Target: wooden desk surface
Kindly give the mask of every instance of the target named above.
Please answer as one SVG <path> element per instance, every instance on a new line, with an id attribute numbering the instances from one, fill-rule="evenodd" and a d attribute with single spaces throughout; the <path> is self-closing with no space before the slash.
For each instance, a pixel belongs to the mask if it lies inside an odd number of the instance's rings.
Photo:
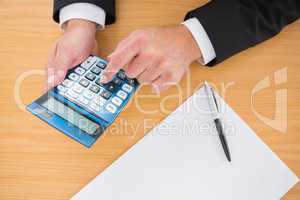
<path id="1" fill-rule="evenodd" d="M 50 46 L 61 33 L 57 25 L 51 21 L 52 7 L 51 0 L 36 1 L 32 0 L 23 1 L 19 0 L 1 0 L 0 9 L 0 119 L 0 200 L 63 200 L 68 199 L 108 166 L 149 131 L 149 124 L 145 128 L 144 123 L 156 124 L 179 105 L 177 98 L 165 98 L 170 95 L 178 95 L 178 91 L 175 87 L 164 93 L 159 97 L 135 98 L 110 129 L 91 149 L 87 149 L 47 125 L 18 107 L 14 93 L 16 81 L 23 74 L 40 72 L 45 64 Z M 233 57 L 214 68 L 201 67 L 197 63 L 191 66 L 191 78 L 185 78 L 181 83 L 183 100 L 191 95 L 193 90 L 198 88 L 204 79 L 215 84 L 217 88 L 221 89 L 222 84 L 232 84 L 226 91 L 225 99 L 237 112 L 298 176 L 300 176 L 300 73 L 300 20 L 288 27 L 278 36 L 258 46 Z M 99 31 L 98 36 L 101 56 L 107 56 L 121 39 L 132 31 L 142 27 L 156 25 L 168 25 L 180 23 L 186 12 L 200 4 L 198 0 L 173 1 L 153 0 L 146 1 L 132 0 L 119 0 L 117 6 L 118 22 L 104 31 Z M 253 110 L 266 117 L 272 119 L 275 115 L 275 93 L 280 89 L 288 91 L 287 106 L 287 131 L 280 132 L 269 126 L 259 119 Z M 43 76 L 35 75 L 24 80 L 20 88 L 22 100 L 27 104 L 42 94 Z M 251 92 L 256 84 L 268 76 L 270 76 L 271 86 L 255 94 L 253 101 L 255 109 L 251 109 Z M 279 85 L 274 84 L 274 72 L 281 69 L 287 69 L 287 82 Z M 286 200 L 300 200 L 300 185 L 298 184 L 285 196 Z M 139 109 L 152 110 L 158 110 L 162 102 L 164 109 L 151 113 L 142 113 Z M 149 88 L 143 87 L 139 92 L 147 95 L 151 94 Z M 113 131 L 115 127 L 125 129 L 120 133 Z M 124 127 L 125 122 L 130 125 L 127 132 Z M 283 102 L 282 106 L 287 105 Z"/>

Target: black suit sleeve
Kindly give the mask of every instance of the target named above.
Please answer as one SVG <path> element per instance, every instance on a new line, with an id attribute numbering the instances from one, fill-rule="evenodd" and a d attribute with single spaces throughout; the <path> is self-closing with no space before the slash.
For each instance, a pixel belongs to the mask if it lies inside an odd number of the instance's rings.
<path id="1" fill-rule="evenodd" d="M 60 9 L 63 8 L 63 7 L 73 3 L 90 3 L 98 6 L 105 10 L 106 14 L 106 25 L 108 25 L 114 23 L 116 18 L 115 15 L 115 0 L 54 0 L 53 18 L 58 24 L 59 22 L 59 17 Z"/>
<path id="2" fill-rule="evenodd" d="M 280 32 L 284 26 L 285 26 L 299 18 L 300 12 L 300 0 L 213 0 L 207 4 L 188 13 L 185 18 L 187 19 L 195 17 L 199 20 L 206 31 L 211 41 L 216 53 L 216 58 L 207 65 L 211 66 L 217 64 L 228 58 L 236 53 L 255 45 L 268 39 Z"/>

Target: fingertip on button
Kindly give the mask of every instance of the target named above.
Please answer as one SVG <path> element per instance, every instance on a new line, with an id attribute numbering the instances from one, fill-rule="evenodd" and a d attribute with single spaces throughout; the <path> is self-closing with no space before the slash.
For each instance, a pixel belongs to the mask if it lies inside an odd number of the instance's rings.
<path id="1" fill-rule="evenodd" d="M 107 83 L 108 81 L 108 79 L 106 75 L 102 75 L 100 79 L 100 82 L 103 83 Z"/>

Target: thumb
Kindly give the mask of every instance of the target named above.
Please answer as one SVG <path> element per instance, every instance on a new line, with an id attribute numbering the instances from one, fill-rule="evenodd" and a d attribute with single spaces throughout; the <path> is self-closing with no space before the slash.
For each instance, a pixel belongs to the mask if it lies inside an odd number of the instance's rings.
<path id="1" fill-rule="evenodd" d="M 45 91 L 47 91 L 54 87 L 58 85 L 64 80 L 66 73 L 66 71 L 60 70 L 57 71 L 52 74 L 49 74 L 47 78 L 47 81 L 45 87 Z"/>
<path id="2" fill-rule="evenodd" d="M 67 56 L 65 55 L 59 55 L 54 58 L 49 62 L 47 67 L 48 69 L 47 75 L 47 79 L 45 89 L 48 90 L 56 86 L 61 83 L 64 79 L 68 69 L 72 67 L 73 65 L 73 60 Z"/>
<path id="3" fill-rule="evenodd" d="M 98 53 L 99 53 L 97 40 L 95 38 L 95 44 L 93 49 L 92 50 L 91 54 L 94 55 L 98 55 Z"/>
<path id="4" fill-rule="evenodd" d="M 122 67 L 123 68 L 135 58 L 139 53 L 140 47 L 137 41 L 138 40 L 134 40 L 130 42 L 126 45 L 127 46 L 117 48 L 108 58 L 109 60 L 109 62 L 103 73 L 103 75 L 101 78 L 101 82 L 106 83 L 110 81 L 115 73 L 119 71 Z"/>

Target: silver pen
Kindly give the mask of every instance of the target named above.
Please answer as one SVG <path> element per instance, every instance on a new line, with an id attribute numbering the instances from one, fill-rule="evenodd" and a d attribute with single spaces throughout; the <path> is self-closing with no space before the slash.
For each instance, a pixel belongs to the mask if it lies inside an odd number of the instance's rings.
<path id="1" fill-rule="evenodd" d="M 227 141 L 223 131 L 222 123 L 221 123 L 219 110 L 217 101 L 213 90 L 211 86 L 205 81 L 204 84 L 205 90 L 208 98 L 207 98 L 213 121 L 214 121 L 218 134 L 220 140 L 225 154 L 228 161 L 231 162 L 231 157 Z"/>

